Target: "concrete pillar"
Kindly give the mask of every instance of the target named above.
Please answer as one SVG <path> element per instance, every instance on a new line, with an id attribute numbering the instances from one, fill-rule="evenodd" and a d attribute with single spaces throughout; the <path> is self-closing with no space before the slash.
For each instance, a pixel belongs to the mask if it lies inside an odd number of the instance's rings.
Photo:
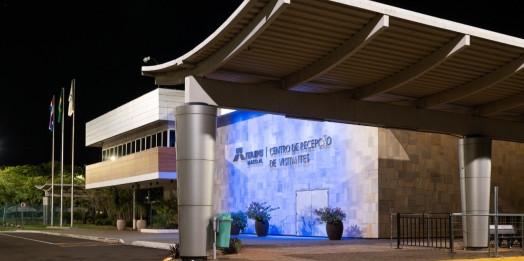
<path id="1" fill-rule="evenodd" d="M 179 231 L 180 253 L 182 259 L 193 260 L 206 259 L 210 244 L 210 237 L 212 229 L 210 221 L 212 214 L 212 200 L 216 128 L 217 109 L 204 103 L 187 103 L 176 108 L 175 117 L 176 155 L 178 186 Z"/>
<path id="2" fill-rule="evenodd" d="M 483 137 L 470 137 L 458 140 L 461 201 L 462 214 L 489 214 L 490 191 L 491 177 L 491 153 L 492 143 L 491 139 Z M 465 216 L 463 219 L 463 233 L 464 245 L 466 249 L 471 250 L 486 248 L 488 243 L 487 237 L 488 235 L 488 222 L 489 220 L 487 216 Z"/>

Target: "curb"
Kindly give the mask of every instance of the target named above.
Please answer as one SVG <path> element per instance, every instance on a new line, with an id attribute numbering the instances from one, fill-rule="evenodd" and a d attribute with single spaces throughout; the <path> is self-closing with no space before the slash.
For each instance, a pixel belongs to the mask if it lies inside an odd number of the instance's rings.
<path id="1" fill-rule="evenodd" d="M 170 250 L 170 244 L 166 243 L 162 243 L 145 241 L 133 241 L 130 245 L 139 246 L 151 248 L 161 249 Z"/>
<path id="2" fill-rule="evenodd" d="M 86 236 L 70 234 L 58 233 L 49 232 L 45 231 L 23 230 L 16 230 L 13 232 L 28 233 L 36 233 L 52 235 L 66 237 L 85 239 L 102 242 L 111 243 L 118 243 L 125 244 L 124 240 L 120 239 L 113 238 L 109 238 L 90 236 Z M 169 245 L 168 248 L 169 250 Z"/>

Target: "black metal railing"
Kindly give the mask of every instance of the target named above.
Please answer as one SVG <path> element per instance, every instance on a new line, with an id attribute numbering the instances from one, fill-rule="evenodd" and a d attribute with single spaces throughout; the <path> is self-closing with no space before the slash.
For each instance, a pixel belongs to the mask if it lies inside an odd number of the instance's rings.
<path id="1" fill-rule="evenodd" d="M 449 213 L 420 213 L 410 214 L 396 213 L 396 218 L 397 248 L 401 248 L 401 246 L 414 246 L 438 248 L 450 248 L 450 241 L 452 240 L 450 236 L 453 232 L 452 229 L 452 225 Z"/>

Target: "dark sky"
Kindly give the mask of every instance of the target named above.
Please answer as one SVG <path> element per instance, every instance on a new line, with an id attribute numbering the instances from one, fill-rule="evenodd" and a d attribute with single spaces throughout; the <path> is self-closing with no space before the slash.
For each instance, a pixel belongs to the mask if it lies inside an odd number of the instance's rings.
<path id="1" fill-rule="evenodd" d="M 0 123 L 0 165 L 40 164 L 51 160 L 51 133 L 48 129 L 48 108 L 52 95 L 59 96 L 62 87 L 69 93 L 71 79 L 76 79 L 75 165 L 91 164 L 100 161 L 100 148 L 85 148 L 85 123 L 156 88 L 153 78 L 141 76 L 140 70 L 145 56 L 151 56 L 161 63 L 174 59 L 192 49 L 219 27 L 240 4 L 242 0 L 196 1 L 144 1 L 107 1 L 111 4 L 99 4 L 93 1 L 70 1 L 66 3 L 55 1 L 40 1 L 36 3 L 26 3 L 22 1 L 3 1 L 0 8 L 0 93 L 2 97 Z M 490 5 L 481 5 L 479 1 L 406 1 L 382 0 L 378 2 L 518 37 L 524 38 L 524 31 L 521 26 L 524 4 L 519 1 L 504 1 L 494 2 Z M 71 118 L 66 117 L 64 163 L 71 164 Z M 56 126 L 55 135 L 55 160 L 60 160 L 60 127 Z"/>

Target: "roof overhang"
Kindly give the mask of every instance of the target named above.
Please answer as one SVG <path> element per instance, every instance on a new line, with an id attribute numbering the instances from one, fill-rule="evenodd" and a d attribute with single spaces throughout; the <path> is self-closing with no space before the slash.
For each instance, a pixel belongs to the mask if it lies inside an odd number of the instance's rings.
<path id="1" fill-rule="evenodd" d="M 142 67 L 142 74 L 155 77 L 156 82 L 165 85 L 186 84 L 186 102 L 199 101 L 226 108 L 261 111 L 307 118 L 318 118 L 338 122 L 407 129 L 459 135 L 481 135 L 498 139 L 524 142 L 524 89 L 524 39 L 509 36 L 366 0 L 344 0 L 322 1 L 300 0 L 246 0 L 212 35 L 185 55 L 164 64 Z M 302 100 L 319 102 L 303 104 Z M 276 100 L 280 102 L 279 107 L 273 106 Z"/>

